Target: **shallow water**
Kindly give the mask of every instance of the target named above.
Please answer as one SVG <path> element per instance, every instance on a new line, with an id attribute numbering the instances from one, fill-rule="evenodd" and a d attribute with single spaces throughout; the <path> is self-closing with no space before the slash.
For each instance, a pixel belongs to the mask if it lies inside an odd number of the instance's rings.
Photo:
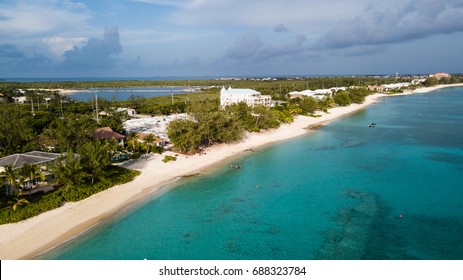
<path id="1" fill-rule="evenodd" d="M 460 237 L 463 230 L 463 127 L 463 88 L 450 88 L 432 93 L 390 97 L 351 116 L 339 120 L 308 135 L 249 153 L 233 162 L 242 165 L 242 169 L 232 169 L 229 162 L 212 174 L 189 178 L 172 191 L 104 223 L 78 238 L 41 257 L 49 259 L 463 259 L 463 242 Z M 373 129 L 367 126 L 372 121 L 378 124 Z"/>

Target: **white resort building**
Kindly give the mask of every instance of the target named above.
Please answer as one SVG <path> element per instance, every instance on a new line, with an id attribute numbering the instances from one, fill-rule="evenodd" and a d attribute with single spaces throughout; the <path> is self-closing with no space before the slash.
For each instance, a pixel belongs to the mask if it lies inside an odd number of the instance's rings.
<path id="1" fill-rule="evenodd" d="M 234 89 L 230 87 L 227 90 L 224 86 L 220 92 L 220 103 L 222 107 L 243 102 L 247 104 L 248 106 L 252 107 L 256 106 L 261 105 L 268 107 L 272 106 L 271 96 L 267 95 L 263 95 L 259 92 L 251 89 Z"/>

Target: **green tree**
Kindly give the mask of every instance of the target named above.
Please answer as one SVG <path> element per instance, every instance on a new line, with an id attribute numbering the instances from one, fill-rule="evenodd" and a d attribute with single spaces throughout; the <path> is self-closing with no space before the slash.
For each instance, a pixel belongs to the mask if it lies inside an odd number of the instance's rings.
<path id="1" fill-rule="evenodd" d="M 302 110 L 299 105 L 295 104 L 291 104 L 288 109 L 291 114 L 296 115 L 302 114 Z"/>
<path id="2" fill-rule="evenodd" d="M 67 153 L 66 152 L 66 157 L 64 161 L 59 160 L 52 166 L 52 170 L 56 177 L 59 184 L 65 187 L 65 190 L 68 191 L 70 186 L 76 185 L 81 183 L 85 174 L 81 165 L 80 158 L 73 153 L 72 149 L 69 149 Z"/>
<path id="3" fill-rule="evenodd" d="M 301 110 L 301 113 L 305 115 L 308 114 L 312 114 L 319 108 L 318 103 L 314 98 L 305 96 L 301 99 L 299 106 Z"/>
<path id="4" fill-rule="evenodd" d="M 16 194 L 18 195 L 13 196 L 9 202 L 13 211 L 16 211 L 18 207 L 23 206 L 30 203 L 28 200 L 23 197 L 21 193 Z"/>
<path id="5" fill-rule="evenodd" d="M 91 176 L 91 182 L 93 186 L 95 179 L 104 179 L 106 172 L 106 170 L 110 163 L 110 156 L 109 145 L 106 143 L 103 144 L 101 141 L 90 141 L 81 146 L 78 147 L 78 152 L 81 157 L 81 161 L 84 171 Z"/>
<path id="6" fill-rule="evenodd" d="M 32 186 L 30 186 L 29 191 L 29 195 L 31 195 L 31 193 L 32 187 L 36 185 L 36 180 L 38 177 L 42 180 L 45 180 L 45 176 L 41 171 L 38 165 L 25 164 L 22 168 L 21 171 L 22 175 L 29 181 L 31 182 Z"/>
<path id="7" fill-rule="evenodd" d="M 424 83 L 424 85 L 428 87 L 430 86 L 434 86 L 438 84 L 439 82 L 439 80 L 435 77 L 430 77 L 426 79 Z"/>
<path id="8" fill-rule="evenodd" d="M 6 167 L 5 165 L 5 169 L 3 172 L 4 175 L 7 183 L 7 191 L 6 189 L 7 195 L 9 195 L 15 192 L 17 183 L 18 175 L 16 171 L 17 170 L 14 170 L 12 165 L 7 165 Z"/>
<path id="9" fill-rule="evenodd" d="M 137 150 L 138 139 L 135 132 L 132 132 L 127 135 L 125 143 L 127 147 L 127 150 L 134 152 Z"/>
<path id="10" fill-rule="evenodd" d="M 369 93 L 368 89 L 364 87 L 355 87 L 357 88 L 352 88 L 347 90 L 350 100 L 351 103 L 362 104 L 365 100 L 365 98 Z"/>
<path id="11" fill-rule="evenodd" d="M 169 138 L 174 145 L 174 148 L 180 152 L 185 153 L 195 153 L 198 149 L 201 143 L 201 136 L 197 132 L 199 126 L 197 122 L 190 120 L 179 119 L 173 121 L 169 123 L 167 130 L 167 134 Z"/>
<path id="12" fill-rule="evenodd" d="M 37 184 L 36 183 L 36 178 L 40 177 L 40 179 L 44 180 L 44 178 L 45 178 L 38 165 L 25 164 L 22 168 L 21 170 L 22 175 L 32 182 L 33 185 Z"/>
<path id="13" fill-rule="evenodd" d="M 147 144 L 147 154 L 149 154 L 152 143 L 156 140 L 156 138 L 153 134 L 149 134 L 144 138 L 146 139 L 144 139 Z"/>
<path id="14" fill-rule="evenodd" d="M 294 111 L 292 111 L 282 106 L 277 106 L 273 108 L 273 110 L 277 116 L 279 121 L 282 123 L 289 123 L 293 122 L 294 118 Z M 297 109 L 299 109 L 301 108 L 295 107 L 293 108 Z"/>
<path id="15" fill-rule="evenodd" d="M 97 128 L 97 124 L 95 120 L 90 116 L 86 115 L 69 115 L 63 119 L 58 118 L 53 121 L 50 125 L 48 129 L 44 131 L 45 135 L 57 139 L 58 143 L 58 149 L 62 152 L 71 149 L 75 150 L 77 146 L 82 145 L 90 140 L 90 136 L 93 131 Z"/>
<path id="16" fill-rule="evenodd" d="M 266 107 L 262 106 L 257 106 L 253 108 L 253 115 L 255 119 L 255 125 L 258 132 L 262 129 L 267 129 L 276 128 L 280 126 L 280 123 L 276 114 L 271 110 Z"/>
<path id="17" fill-rule="evenodd" d="M 247 104 L 243 102 L 239 102 L 241 103 L 231 105 L 227 109 L 227 111 L 231 114 L 236 117 L 237 121 L 240 122 L 241 126 L 245 128 L 248 131 L 253 131 L 257 129 L 255 123 L 255 119 L 252 113 L 252 108 L 247 105 Z"/>
<path id="18" fill-rule="evenodd" d="M 345 91 L 338 91 L 334 96 L 334 102 L 337 104 L 341 106 L 346 106 L 350 105 L 351 101 L 351 100 L 348 93 Z"/>
<path id="19" fill-rule="evenodd" d="M 123 119 L 127 119 L 127 113 L 125 112 L 118 112 L 115 110 L 109 107 L 104 110 L 108 113 L 107 114 L 106 116 L 102 116 L 100 120 L 100 125 L 104 127 L 109 127 L 115 131 L 120 132 L 124 130 L 123 125 Z"/>
<path id="20" fill-rule="evenodd" d="M 32 116 L 28 110 L 23 106 L 19 105 L 4 104 L 0 104 L 0 154 L 9 154 L 23 152 L 24 148 L 35 136 L 35 134 L 32 128 L 32 122 L 31 120 Z"/>

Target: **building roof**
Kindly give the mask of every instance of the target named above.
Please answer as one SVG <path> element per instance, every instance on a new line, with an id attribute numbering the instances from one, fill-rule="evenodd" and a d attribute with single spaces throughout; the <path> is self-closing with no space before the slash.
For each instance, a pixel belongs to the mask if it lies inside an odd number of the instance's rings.
<path id="1" fill-rule="evenodd" d="M 437 73 L 429 75 L 431 77 L 441 78 L 446 77 L 444 78 L 451 77 L 451 75 L 447 73 L 440 72 L 438 73 Z"/>
<path id="2" fill-rule="evenodd" d="M 223 86 L 220 93 L 223 94 L 244 94 L 253 95 L 258 94 L 260 95 L 261 93 L 257 91 L 250 89 L 234 89 L 230 87 L 227 89 L 224 87 Z"/>
<path id="3" fill-rule="evenodd" d="M 91 136 L 92 138 L 101 139 L 107 139 L 105 140 L 112 139 L 116 139 L 116 140 L 125 138 L 125 136 L 113 131 L 110 127 L 105 127 L 95 130 Z"/>
<path id="4" fill-rule="evenodd" d="M 138 132 L 137 134 L 136 132 L 136 136 L 139 140 L 144 141 L 146 141 L 146 138 L 150 135 L 152 135 L 154 138 L 154 143 L 157 143 L 166 141 L 166 140 L 161 138 L 154 134 L 150 133 L 142 133 Z"/>
<path id="5" fill-rule="evenodd" d="M 57 153 L 52 153 L 36 151 L 26 152 L 28 153 L 19 154 L 15 154 L 1 158 L 0 159 L 0 167 L 4 167 L 9 165 L 13 166 L 13 169 L 17 169 L 21 168 L 26 164 L 34 165 L 39 164 L 45 163 L 56 159 L 62 156 L 61 154 Z"/>

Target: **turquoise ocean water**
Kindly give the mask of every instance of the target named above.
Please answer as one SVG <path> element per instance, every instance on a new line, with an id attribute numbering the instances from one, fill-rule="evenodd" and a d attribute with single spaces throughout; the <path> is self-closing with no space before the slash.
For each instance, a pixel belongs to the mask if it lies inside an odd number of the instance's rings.
<path id="1" fill-rule="evenodd" d="M 380 102 L 350 116 L 340 119 L 309 135 L 250 152 L 232 162 L 242 164 L 243 169 L 232 169 L 229 162 L 210 174 L 185 179 L 173 190 L 99 225 L 85 234 L 42 256 L 46 259 L 277 259 L 463 259 L 463 93 L 463 88 L 449 88 L 431 93 L 385 98 Z M 378 124 L 373 128 L 367 127 L 370 122 Z"/>

